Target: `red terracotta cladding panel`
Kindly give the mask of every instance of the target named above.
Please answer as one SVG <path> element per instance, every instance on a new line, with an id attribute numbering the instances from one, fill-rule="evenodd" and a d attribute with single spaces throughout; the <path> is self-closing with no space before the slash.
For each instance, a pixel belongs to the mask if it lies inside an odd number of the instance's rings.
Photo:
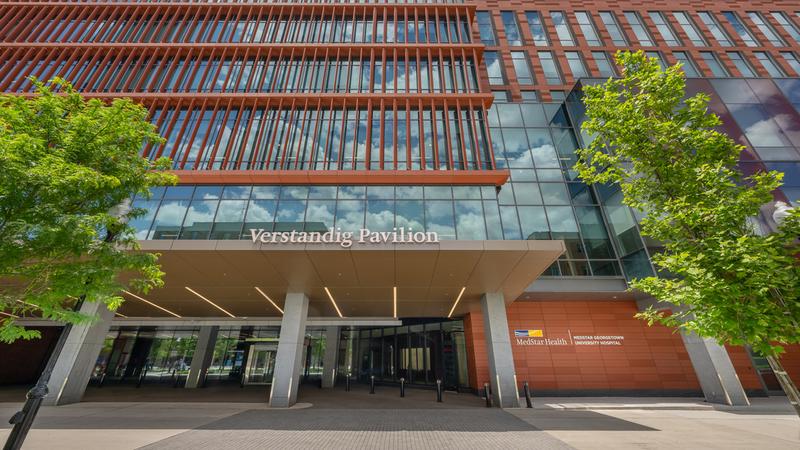
<path id="1" fill-rule="evenodd" d="M 680 336 L 664 326 L 648 327 L 646 323 L 633 317 L 637 310 L 635 301 L 565 301 L 552 302 L 528 302 L 518 301 L 508 306 L 508 318 L 517 377 L 520 384 L 527 380 L 534 391 L 572 390 L 677 391 L 699 391 L 700 387 Z M 483 337 L 483 323 L 480 313 L 470 313 L 465 321 L 468 341 L 468 353 L 471 365 L 470 382 L 473 388 L 480 388 L 489 377 L 486 349 Z M 540 330 L 542 335 L 531 339 L 550 339 L 563 345 L 519 345 L 514 330 Z M 605 342 L 617 342 L 621 345 L 575 345 L 576 336 L 622 336 L 622 340 L 610 339 Z"/>

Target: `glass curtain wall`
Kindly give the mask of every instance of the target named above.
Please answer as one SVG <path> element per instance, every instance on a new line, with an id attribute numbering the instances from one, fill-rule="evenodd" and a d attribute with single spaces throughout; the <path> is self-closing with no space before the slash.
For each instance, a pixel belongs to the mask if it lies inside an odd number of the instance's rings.
<path id="1" fill-rule="evenodd" d="M 466 347 L 462 320 L 437 321 L 406 319 L 401 327 L 364 328 L 349 330 L 341 335 L 340 358 L 346 358 L 351 354 L 354 360 L 340 359 L 340 368 L 351 368 L 347 372 L 340 370 L 339 375 L 349 375 L 360 382 L 369 382 L 370 376 L 374 376 L 377 382 L 396 383 L 402 378 L 410 385 L 435 385 L 436 380 L 442 380 L 444 388 L 455 390 L 468 386 Z"/>

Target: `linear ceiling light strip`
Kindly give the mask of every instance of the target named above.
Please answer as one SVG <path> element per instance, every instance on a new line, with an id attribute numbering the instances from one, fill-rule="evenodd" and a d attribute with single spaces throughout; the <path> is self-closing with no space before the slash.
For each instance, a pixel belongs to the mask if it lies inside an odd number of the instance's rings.
<path id="1" fill-rule="evenodd" d="M 450 318 L 454 312 L 462 297 L 466 288 L 467 287 L 462 287 L 462 288 L 451 309 L 447 317 Z"/>
<path id="2" fill-rule="evenodd" d="M 324 287 L 324 289 L 335 309 L 339 317 L 342 318 L 344 317 L 341 312 L 333 297 L 331 293 L 327 287 Z"/>
<path id="3" fill-rule="evenodd" d="M 130 296 L 150 305 L 163 311 L 166 312 L 171 315 L 178 318 L 181 318 L 181 316 L 171 311 L 156 304 L 126 290 L 121 291 Z"/>
<path id="4" fill-rule="evenodd" d="M 269 303 L 273 305 L 281 314 L 284 314 L 284 311 L 265 293 L 258 287 L 254 287 L 265 299 L 269 301 Z"/>
<path id="5" fill-rule="evenodd" d="M 203 300 L 210 304 L 232 318 L 233 318 L 237 317 L 235 316 L 210 300 L 187 286 L 185 286 L 185 289 L 192 293 Z"/>

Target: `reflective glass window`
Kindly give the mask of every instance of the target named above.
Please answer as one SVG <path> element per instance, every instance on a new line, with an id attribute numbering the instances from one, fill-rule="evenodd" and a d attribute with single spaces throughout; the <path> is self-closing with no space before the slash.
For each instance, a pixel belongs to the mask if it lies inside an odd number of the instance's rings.
<path id="1" fill-rule="evenodd" d="M 575 14 L 578 25 L 580 27 L 581 31 L 589 46 L 602 46 L 603 44 L 596 30 L 590 14 L 585 11 L 577 11 Z"/>
<path id="2" fill-rule="evenodd" d="M 713 52 L 700 52 L 700 56 L 711 71 L 712 75 L 715 77 L 728 77 L 729 75 L 727 71 L 723 65 L 719 61 L 716 56 Z"/>
<path id="3" fill-rule="evenodd" d="M 541 66 L 544 72 L 546 82 L 550 85 L 555 85 L 562 84 L 562 81 L 560 73 L 552 52 L 546 51 L 540 51 L 538 54 Z"/>
<path id="4" fill-rule="evenodd" d="M 582 58 L 580 52 L 565 52 L 566 58 L 571 71 L 574 78 L 577 79 L 590 76 L 589 75 Z"/>
<path id="5" fill-rule="evenodd" d="M 511 51 L 512 61 L 519 84 L 533 84 L 533 77 L 531 72 L 527 54 L 526 52 L 518 51 Z"/>
<path id="6" fill-rule="evenodd" d="M 784 30 L 796 43 L 800 44 L 800 31 L 798 28 L 785 13 L 779 11 L 770 13 L 775 20 Z"/>
<path id="7" fill-rule="evenodd" d="M 749 47 L 756 47 L 760 45 L 747 27 L 740 19 L 737 14 L 731 11 L 724 11 L 722 14 L 734 29 L 741 40 Z"/>
<path id="8" fill-rule="evenodd" d="M 690 78 L 700 77 L 699 71 L 698 71 L 696 66 L 690 55 L 686 52 L 672 52 L 678 62 L 682 64 L 682 68 L 686 76 Z"/>
<path id="9" fill-rule="evenodd" d="M 506 83 L 502 67 L 502 63 L 497 52 L 484 52 L 484 61 L 486 65 L 489 83 L 493 85 L 502 85 Z"/>
<path id="10" fill-rule="evenodd" d="M 740 52 L 728 52 L 728 56 L 732 61 L 743 77 L 756 77 L 755 73 L 752 69 L 747 61 L 745 60 Z"/>
<path id="11" fill-rule="evenodd" d="M 540 13 L 536 11 L 529 11 L 525 13 L 531 35 L 532 35 L 533 41 L 536 46 L 545 46 L 549 45 L 549 41 L 545 27 L 543 25 Z"/>
<path id="12" fill-rule="evenodd" d="M 607 53 L 600 51 L 592 51 L 592 57 L 594 61 L 598 68 L 599 74 L 603 77 L 612 77 L 616 76 L 616 72 L 615 67 L 612 63 Z"/>
<path id="13" fill-rule="evenodd" d="M 484 11 L 477 11 L 476 16 L 477 22 L 482 43 L 486 45 L 497 45 L 491 13 Z"/>
<path id="14" fill-rule="evenodd" d="M 782 38 L 779 35 L 759 12 L 751 12 L 746 13 L 750 19 L 773 46 L 778 47 L 782 47 L 786 45 Z"/>
<path id="15" fill-rule="evenodd" d="M 635 35 L 642 46 L 653 46 L 654 44 L 652 39 L 644 24 L 639 16 L 637 12 L 627 11 L 624 14 Z"/>
<path id="16" fill-rule="evenodd" d="M 772 58 L 767 52 L 754 52 L 753 54 L 760 63 L 771 77 L 785 77 L 786 75 L 780 67 Z"/>
<path id="17" fill-rule="evenodd" d="M 560 11 L 552 11 L 550 15 L 560 42 L 564 46 L 574 46 L 575 42 L 565 13 Z"/>
<path id="18" fill-rule="evenodd" d="M 714 16 L 709 12 L 697 12 L 702 21 L 712 34 L 720 46 L 727 47 L 733 46 L 727 34 L 719 24 Z"/>
<path id="19" fill-rule="evenodd" d="M 679 24 L 686 35 L 694 46 L 701 47 L 707 45 L 703 36 L 690 16 L 685 12 L 673 12 L 673 16 Z"/>
<path id="20" fill-rule="evenodd" d="M 607 11 L 601 11 L 599 14 L 602 21 L 611 37 L 612 41 L 615 46 L 627 46 L 628 44 L 624 33 L 619 25 L 613 12 Z"/>
<path id="21" fill-rule="evenodd" d="M 502 11 L 501 15 L 503 22 L 507 43 L 512 46 L 519 46 L 524 45 L 517 21 L 516 13 L 512 11 Z"/>
<path id="22" fill-rule="evenodd" d="M 656 26 L 663 39 L 668 46 L 678 46 L 683 45 L 675 33 L 665 16 L 661 12 L 655 11 L 650 11 L 648 14 Z"/>

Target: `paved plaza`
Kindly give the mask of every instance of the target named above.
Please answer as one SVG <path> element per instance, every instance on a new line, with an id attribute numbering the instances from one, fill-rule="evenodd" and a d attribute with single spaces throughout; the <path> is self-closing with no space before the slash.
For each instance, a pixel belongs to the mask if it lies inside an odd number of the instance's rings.
<path id="1" fill-rule="evenodd" d="M 184 390 L 117 388 L 88 390 L 86 402 L 68 406 L 43 408 L 27 442 L 26 449 L 246 449 L 269 448 L 292 449 L 384 448 L 389 449 L 429 448 L 434 449 L 628 449 L 800 449 L 800 423 L 783 397 L 755 398 L 751 408 L 712 407 L 700 399 L 674 398 L 537 398 L 533 409 L 488 409 L 480 398 L 470 394 L 446 393 L 443 403 L 436 403 L 433 391 L 409 389 L 405 398 L 400 398 L 395 388 L 380 387 L 373 396 L 361 385 L 350 392 L 303 387 L 298 405 L 290 409 L 269 409 L 262 401 L 265 397 L 263 389 Z M 5 421 L 20 405 L 9 401 L 18 392 L 6 391 L 0 394 L 0 414 L 4 418 L 0 435 L 4 439 L 9 429 Z M 217 401 L 226 394 L 237 401 L 233 403 Z M 121 398 L 129 401 L 106 401 Z"/>

